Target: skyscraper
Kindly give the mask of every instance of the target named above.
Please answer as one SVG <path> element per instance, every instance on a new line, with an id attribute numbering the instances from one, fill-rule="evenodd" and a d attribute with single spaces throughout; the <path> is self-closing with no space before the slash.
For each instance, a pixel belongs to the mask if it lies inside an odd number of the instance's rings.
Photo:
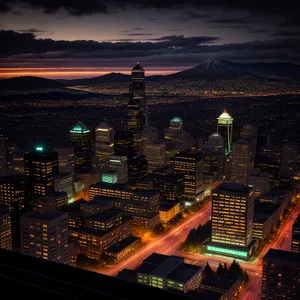
<path id="1" fill-rule="evenodd" d="M 105 122 L 103 122 L 95 128 L 95 146 L 96 160 L 97 168 L 100 170 L 107 167 L 108 165 L 108 159 L 110 155 L 114 154 L 114 132 L 113 127 L 112 127 Z"/>
<path id="2" fill-rule="evenodd" d="M 203 176 L 202 172 L 203 166 L 203 158 L 201 152 L 194 152 L 184 151 L 176 154 L 172 160 L 174 168 L 174 174 L 182 175 L 184 178 L 183 183 L 184 181 L 184 199 L 189 203 L 193 203 L 197 201 L 201 200 L 204 191 L 203 188 Z"/>
<path id="3" fill-rule="evenodd" d="M 164 133 L 164 138 L 167 142 L 171 142 L 174 146 L 177 152 L 177 153 L 181 151 L 187 150 L 192 148 L 193 144 L 193 139 L 192 137 L 187 131 L 183 130 L 183 121 L 180 117 L 175 117 L 170 120 L 170 124 L 169 127 L 165 128 Z"/>
<path id="4" fill-rule="evenodd" d="M 294 299 L 299 299 L 300 291 L 300 253 L 296 253 L 275 249 L 270 249 L 267 253 L 263 258 L 263 265 L 262 288 L 262 295 L 261 299 L 265 300 Z"/>
<path id="5" fill-rule="evenodd" d="M 117 131 L 114 136 L 114 154 L 117 155 L 131 157 L 133 157 L 134 152 L 133 149 L 133 136 L 132 132 L 126 131 Z"/>
<path id="6" fill-rule="evenodd" d="M 161 141 L 155 141 L 146 145 L 146 159 L 148 162 L 148 171 L 151 172 L 155 169 L 163 167 L 166 163 L 166 144 L 164 141 L 160 140 Z"/>
<path id="7" fill-rule="evenodd" d="M 280 173 L 282 175 L 294 175 L 295 168 L 296 166 L 296 162 L 297 146 L 294 144 L 289 143 L 282 146 L 281 166 Z"/>
<path id="8" fill-rule="evenodd" d="M 138 62 L 132 69 L 131 72 L 132 80 L 129 88 L 130 98 L 134 100 L 140 108 L 141 113 L 142 111 L 143 120 L 142 124 L 144 124 L 146 109 L 145 110 L 146 105 L 145 100 L 145 72 L 144 70 Z"/>
<path id="9" fill-rule="evenodd" d="M 7 206 L 0 204 L 0 248 L 5 249 L 7 249 L 11 250 L 12 248 L 12 242 L 11 223 L 11 219 L 9 211 L 8 206 Z"/>
<path id="10" fill-rule="evenodd" d="M 68 263 L 68 214 L 61 212 L 51 212 L 43 214 L 36 212 L 30 212 L 21 216 L 21 252 L 27 254 L 49 260 L 64 263 Z"/>
<path id="11" fill-rule="evenodd" d="M 25 153 L 24 159 L 25 163 L 25 174 L 30 180 L 32 184 L 33 190 L 33 195 L 45 195 L 50 192 L 54 192 L 54 178 L 58 173 L 58 156 L 57 152 L 46 151 L 43 147 L 37 146 L 34 152 Z"/>
<path id="12" fill-rule="evenodd" d="M 140 156 L 128 159 L 128 177 L 129 183 L 130 183 L 134 186 L 135 186 L 137 181 L 147 175 L 148 171 L 148 163 L 145 156 L 143 155 L 144 156 Z"/>
<path id="13" fill-rule="evenodd" d="M 291 250 L 292 252 L 296 252 L 300 253 L 300 214 L 299 214 L 296 220 L 293 225 L 292 230 Z"/>
<path id="14" fill-rule="evenodd" d="M 53 150 L 58 153 L 59 173 L 73 173 L 75 172 L 74 159 L 74 151 L 73 147 L 57 147 L 59 148 L 54 148 Z"/>
<path id="15" fill-rule="evenodd" d="M 239 139 L 239 140 L 233 143 L 233 146 L 231 156 L 232 161 L 231 172 L 231 181 L 232 183 L 236 183 L 244 185 L 248 185 L 248 178 L 250 169 L 252 169 L 253 165 L 251 165 L 252 159 L 252 152 L 251 141 L 242 139 Z"/>
<path id="16" fill-rule="evenodd" d="M 134 153 L 135 155 L 139 153 L 141 153 L 142 143 L 142 139 L 143 117 L 143 112 L 141 106 L 140 107 L 141 104 L 138 99 L 133 98 L 132 97 L 127 105 L 127 130 L 133 133 L 133 145 Z"/>
<path id="17" fill-rule="evenodd" d="M 240 138 L 245 140 L 249 140 L 251 143 L 251 150 L 252 156 L 251 160 L 253 163 L 257 152 L 257 148 L 258 136 L 257 127 L 247 124 L 241 129 L 240 134 Z"/>
<path id="18" fill-rule="evenodd" d="M 41 196 L 35 200 L 35 210 L 41 213 L 54 212 L 59 210 L 59 208 L 67 204 L 68 204 L 68 200 L 67 195 L 65 192 L 53 192 L 55 193 L 50 193 L 45 196 Z"/>
<path id="19" fill-rule="evenodd" d="M 124 184 L 128 182 L 128 169 L 127 158 L 128 157 L 124 156 L 111 155 L 108 160 L 109 168 L 118 172 L 117 181 L 117 183 Z"/>
<path id="20" fill-rule="evenodd" d="M 231 256 L 246 260 L 250 258 L 252 254 L 253 242 L 254 210 L 254 195 L 251 187 L 238 184 L 228 183 L 223 183 L 212 191 L 212 227 L 211 242 L 207 247 L 207 252 L 223 255 Z"/>
<path id="21" fill-rule="evenodd" d="M 225 146 L 225 155 L 227 155 L 231 152 L 233 137 L 233 119 L 228 113 L 225 108 L 223 113 L 217 118 L 218 122 L 217 128 L 217 132 L 223 137 Z"/>
<path id="22" fill-rule="evenodd" d="M 71 143 L 74 148 L 75 166 L 75 172 L 78 173 L 89 171 L 92 167 L 92 152 L 91 133 L 89 129 L 81 122 L 79 121 L 70 131 L 70 137 Z"/>

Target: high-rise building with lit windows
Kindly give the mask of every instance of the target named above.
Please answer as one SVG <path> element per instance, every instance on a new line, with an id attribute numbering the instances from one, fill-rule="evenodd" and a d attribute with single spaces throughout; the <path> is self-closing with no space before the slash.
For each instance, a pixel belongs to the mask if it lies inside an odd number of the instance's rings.
<path id="1" fill-rule="evenodd" d="M 134 155 L 135 155 L 141 152 L 142 144 L 142 139 L 143 117 L 143 113 L 141 110 L 140 104 L 137 99 L 131 98 L 126 108 L 127 108 L 127 130 L 131 132 L 133 135 L 133 143 Z"/>
<path id="2" fill-rule="evenodd" d="M 117 171 L 118 175 L 117 179 L 117 183 L 124 184 L 128 182 L 128 169 L 127 158 L 128 157 L 124 156 L 111 155 L 108 160 L 108 164 L 110 169 Z"/>
<path id="3" fill-rule="evenodd" d="M 68 255 L 68 214 L 61 212 L 51 212 L 43 214 L 38 212 L 30 212 L 21 216 L 21 252 L 27 254 L 49 260 L 64 263 L 68 263 L 69 260 Z"/>
<path id="4" fill-rule="evenodd" d="M 74 160 L 74 151 L 73 147 L 56 147 L 58 148 L 54 148 L 53 150 L 58 153 L 59 173 L 72 173 L 72 175 L 75 171 Z"/>
<path id="5" fill-rule="evenodd" d="M 224 110 L 224 112 L 217 118 L 218 122 L 217 129 L 217 133 L 218 133 L 222 136 L 224 140 L 225 150 L 225 155 L 227 155 L 231 152 L 233 139 L 233 121 L 234 119 L 230 116 L 226 110 Z"/>
<path id="6" fill-rule="evenodd" d="M 140 179 L 147 175 L 148 171 L 148 163 L 145 156 L 144 155 L 128 159 L 128 180 L 131 185 L 132 183 L 132 186 L 136 186 L 136 182 Z"/>
<path id="7" fill-rule="evenodd" d="M 57 211 L 63 206 L 67 204 L 68 204 L 68 200 L 67 193 L 63 192 L 53 192 L 55 193 L 50 193 L 45 196 L 41 196 L 35 200 L 35 210 L 41 213 L 53 212 Z"/>
<path id="8" fill-rule="evenodd" d="M 92 167 L 92 151 L 91 132 L 83 123 L 79 121 L 70 131 L 70 137 L 71 143 L 74 149 L 75 165 L 75 172 L 78 173 L 89 171 Z"/>
<path id="9" fill-rule="evenodd" d="M 114 154 L 123 156 L 132 157 L 134 156 L 133 141 L 133 136 L 132 132 L 128 131 L 117 131 L 114 136 Z"/>
<path id="10" fill-rule="evenodd" d="M 29 152 L 24 154 L 25 170 L 25 175 L 31 180 L 33 190 L 33 194 L 37 196 L 44 195 L 51 192 L 54 192 L 54 178 L 58 173 L 58 153 L 56 152 L 47 151 L 41 146 L 37 146 L 33 152 Z"/>
<path id="11" fill-rule="evenodd" d="M 203 155 L 199 152 L 184 151 L 176 154 L 172 160 L 175 175 L 181 175 L 185 178 L 183 179 L 184 189 L 184 200 L 189 203 L 192 203 L 196 201 L 200 201 L 204 195 L 203 184 L 203 175 L 202 171 L 203 167 Z"/>
<path id="12" fill-rule="evenodd" d="M 166 142 L 171 143 L 173 144 L 175 148 L 177 153 L 184 150 L 191 149 L 193 145 L 193 139 L 191 135 L 187 131 L 183 130 L 183 121 L 180 117 L 175 117 L 170 120 L 170 124 L 169 127 L 165 128 L 164 133 L 164 138 Z"/>
<path id="13" fill-rule="evenodd" d="M 240 138 L 245 140 L 249 140 L 251 144 L 251 152 L 252 154 L 251 161 L 253 164 L 257 151 L 257 147 L 258 135 L 257 128 L 256 126 L 252 126 L 248 124 L 241 129 L 240 134 Z"/>
<path id="14" fill-rule="evenodd" d="M 11 219 L 8 206 L 0 204 L 0 248 L 5 249 L 11 250 L 12 248 L 12 242 L 11 223 Z"/>
<path id="15" fill-rule="evenodd" d="M 296 252 L 300 253 L 300 214 L 299 214 L 296 220 L 293 225 L 292 230 L 291 250 L 292 252 Z"/>
<path id="16" fill-rule="evenodd" d="M 296 164 L 297 148 L 296 144 L 289 143 L 282 146 L 281 163 L 280 175 L 294 175 Z"/>
<path id="17" fill-rule="evenodd" d="M 138 63 L 136 63 L 136 65 L 132 68 L 131 73 L 131 83 L 129 87 L 130 98 L 134 100 L 138 105 L 140 108 L 141 113 L 142 111 L 143 120 L 142 124 L 144 124 L 146 111 L 145 94 L 145 71 L 142 66 Z"/>
<path id="18" fill-rule="evenodd" d="M 110 125 L 105 122 L 100 123 L 95 129 L 95 146 L 96 164 L 98 169 L 100 170 L 107 167 L 108 165 L 108 159 L 110 155 L 114 154 L 114 129 Z"/>
<path id="19" fill-rule="evenodd" d="M 276 249 L 270 249 L 267 253 L 263 258 L 262 291 L 261 300 L 272 300 L 287 299 L 294 300 L 299 299 L 300 291 L 300 253 L 293 252 Z"/>
<path id="20" fill-rule="evenodd" d="M 233 146 L 231 156 L 231 178 L 230 182 L 245 185 L 249 184 L 248 183 L 248 178 L 250 170 L 251 169 L 253 168 L 252 162 L 252 152 L 251 141 L 243 139 L 239 139 L 239 140 L 233 143 Z"/>
<path id="21" fill-rule="evenodd" d="M 222 255 L 234 257 L 247 260 L 251 257 L 255 242 L 253 239 L 254 215 L 254 193 L 251 187 L 243 185 L 231 183 L 223 183 L 212 191 L 212 226 L 211 243 L 206 246 L 207 252 Z"/>
<path id="22" fill-rule="evenodd" d="M 153 142 L 146 145 L 145 153 L 146 155 L 146 159 L 148 162 L 148 171 L 151 172 L 155 169 L 163 167 L 166 163 L 166 144 L 163 140 L 159 140 Z"/>

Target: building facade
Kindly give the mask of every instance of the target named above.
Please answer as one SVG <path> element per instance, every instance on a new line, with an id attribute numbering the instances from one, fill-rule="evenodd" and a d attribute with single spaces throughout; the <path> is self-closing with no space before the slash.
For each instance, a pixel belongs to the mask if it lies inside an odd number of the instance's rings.
<path id="1" fill-rule="evenodd" d="M 0 248 L 5 249 L 11 250 L 12 248 L 12 240 L 11 223 L 11 219 L 9 210 L 8 206 L 0 204 Z"/>
<path id="2" fill-rule="evenodd" d="M 217 119 L 218 123 L 217 128 L 217 133 L 219 133 L 223 138 L 224 139 L 225 155 L 228 155 L 231 151 L 233 140 L 233 121 L 234 119 L 230 116 L 226 110 L 224 110 L 224 111 Z"/>

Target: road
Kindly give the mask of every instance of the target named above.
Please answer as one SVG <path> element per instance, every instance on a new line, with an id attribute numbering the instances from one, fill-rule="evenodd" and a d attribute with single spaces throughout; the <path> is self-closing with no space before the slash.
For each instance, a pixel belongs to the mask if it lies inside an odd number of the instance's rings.
<path id="1" fill-rule="evenodd" d="M 101 270 L 100 272 L 107 275 L 114 276 L 118 274 L 118 272 L 125 268 L 132 269 L 136 268 L 140 264 L 150 255 L 154 252 L 162 254 L 170 255 L 174 253 L 179 246 L 186 238 L 188 234 L 191 229 L 204 224 L 208 221 L 211 215 L 211 202 L 208 202 L 197 212 L 188 217 L 181 223 L 169 231 L 168 231 L 160 236 L 155 240 L 146 245 L 139 251 L 121 262 L 115 266 L 109 269 L 105 270 Z"/>
<path id="2" fill-rule="evenodd" d="M 228 266 L 233 260 L 225 257 L 213 256 L 209 256 L 197 253 L 185 252 L 177 250 L 179 246 L 186 238 L 191 229 L 207 222 L 211 215 L 211 202 L 204 204 L 202 209 L 187 218 L 177 226 L 143 247 L 140 251 L 129 257 L 112 268 L 100 272 L 111 276 L 117 275 L 119 271 L 125 268 L 132 269 L 136 268 L 147 257 L 154 252 L 169 255 L 177 255 L 185 258 L 185 262 L 193 264 L 203 266 L 208 262 L 211 266 L 211 267 L 216 269 L 220 263 L 227 263 Z M 299 201 L 290 216 L 276 233 L 271 243 L 267 243 L 256 260 L 252 262 L 239 262 L 242 268 L 249 274 L 250 282 L 240 295 L 240 299 L 245 300 L 257 300 L 261 298 L 262 270 L 262 258 L 268 251 L 271 248 L 286 250 L 290 250 L 291 236 L 291 229 L 294 222 L 300 212 L 300 201 Z"/>

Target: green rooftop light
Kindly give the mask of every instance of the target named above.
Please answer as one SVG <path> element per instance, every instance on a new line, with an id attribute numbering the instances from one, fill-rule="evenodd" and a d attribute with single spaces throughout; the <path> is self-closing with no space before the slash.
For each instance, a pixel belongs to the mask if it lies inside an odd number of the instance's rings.
<path id="1" fill-rule="evenodd" d="M 178 117 L 175 117 L 170 121 L 175 122 L 179 122 L 177 123 L 182 122 L 182 119 Z"/>
<path id="2" fill-rule="evenodd" d="M 43 152 L 44 150 L 44 148 L 40 146 L 38 146 L 34 149 L 39 152 Z"/>
<path id="3" fill-rule="evenodd" d="M 244 251 L 240 251 L 228 249 L 219 247 L 211 246 L 207 246 L 207 250 L 215 252 L 218 252 L 224 254 L 230 254 L 235 256 L 244 257 L 248 257 L 248 253 Z"/>

